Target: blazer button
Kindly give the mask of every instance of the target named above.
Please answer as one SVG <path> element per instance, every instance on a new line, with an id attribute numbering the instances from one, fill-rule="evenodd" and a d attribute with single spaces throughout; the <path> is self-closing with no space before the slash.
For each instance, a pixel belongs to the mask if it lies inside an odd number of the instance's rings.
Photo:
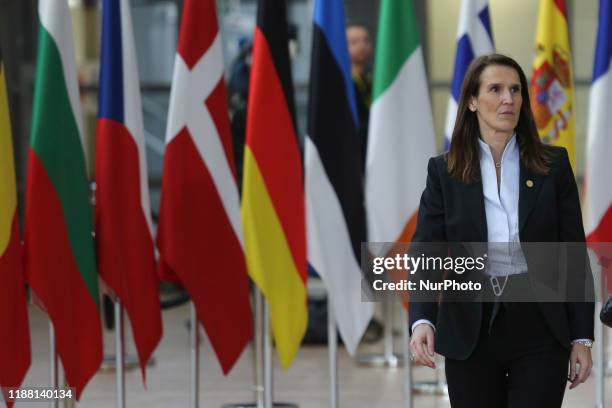
<path id="1" fill-rule="evenodd" d="M 532 180 L 528 180 L 526 181 L 526 185 L 528 188 L 532 188 L 534 185 L 534 184 Z"/>

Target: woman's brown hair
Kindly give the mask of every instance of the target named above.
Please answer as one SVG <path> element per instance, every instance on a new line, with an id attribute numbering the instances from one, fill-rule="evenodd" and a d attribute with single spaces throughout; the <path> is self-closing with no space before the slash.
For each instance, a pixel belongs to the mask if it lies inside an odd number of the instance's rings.
<path id="1" fill-rule="evenodd" d="M 520 79 L 522 102 L 518 123 L 515 129 L 517 141 L 519 148 L 521 161 L 528 170 L 537 174 L 547 174 L 549 170 L 549 160 L 546 153 L 545 145 L 541 142 L 530 105 L 528 86 L 525 75 L 518 63 L 510 57 L 499 54 L 489 54 L 474 59 L 468 68 L 461 89 L 456 118 L 449 151 L 447 155 L 447 163 L 449 174 L 462 182 L 469 183 L 476 181 L 480 174 L 478 137 L 481 136 L 476 112 L 472 112 L 469 108 L 470 98 L 478 96 L 481 83 L 480 77 L 484 69 L 491 65 L 499 65 L 513 68 L 517 73 Z"/>

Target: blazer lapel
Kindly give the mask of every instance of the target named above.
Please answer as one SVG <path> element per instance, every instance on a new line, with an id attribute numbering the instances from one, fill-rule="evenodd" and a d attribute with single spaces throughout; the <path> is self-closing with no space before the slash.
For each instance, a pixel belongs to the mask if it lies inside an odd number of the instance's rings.
<path id="1" fill-rule="evenodd" d="M 532 210 L 537 200 L 543 181 L 543 176 L 532 173 L 525 167 L 522 161 L 520 163 L 520 174 L 519 197 L 519 231 L 522 231 L 524 227 L 528 217 Z"/>
<path id="2" fill-rule="evenodd" d="M 477 242 L 488 242 L 486 216 L 484 202 L 483 185 L 480 177 L 479 176 L 478 181 L 465 185 L 465 198 L 468 205 L 474 210 L 469 212 L 472 222 L 471 227 L 475 228 L 476 238 L 472 241 Z"/>

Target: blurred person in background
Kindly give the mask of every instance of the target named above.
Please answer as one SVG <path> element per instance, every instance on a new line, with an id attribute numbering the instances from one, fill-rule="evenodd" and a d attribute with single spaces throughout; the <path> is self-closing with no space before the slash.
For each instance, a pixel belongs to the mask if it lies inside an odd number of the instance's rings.
<path id="1" fill-rule="evenodd" d="M 369 118 L 369 114 L 372 98 L 372 80 L 371 65 L 373 53 L 373 43 L 368 27 L 362 24 L 354 23 L 347 25 L 346 29 L 348 48 L 350 58 L 352 79 L 355 87 L 357 103 L 357 110 L 359 118 L 359 127 L 358 131 L 362 147 L 362 161 L 365 167 Z"/>
<path id="2" fill-rule="evenodd" d="M 242 187 L 242 181 L 247 115 L 249 84 L 252 59 L 252 51 L 253 47 L 252 38 L 248 37 L 243 37 L 238 40 L 238 53 L 230 65 L 228 76 L 228 102 L 230 113 L 230 120 L 234 158 L 236 166 L 238 186 L 240 191 Z M 294 23 L 288 21 L 288 46 L 290 58 L 293 60 L 299 51 L 298 32 L 298 26 Z"/>
<path id="3" fill-rule="evenodd" d="M 246 126 L 247 106 L 252 48 L 252 42 L 250 38 L 243 37 L 239 39 L 238 47 L 239 51 L 237 56 L 232 63 L 230 67 L 228 83 L 228 103 L 230 111 L 233 150 L 239 189 L 240 191 L 242 187 L 242 174 Z"/>
<path id="4" fill-rule="evenodd" d="M 365 166 L 367 147 L 369 120 L 369 113 L 372 100 L 372 86 L 373 80 L 371 68 L 373 53 L 373 42 L 371 37 L 370 30 L 365 24 L 357 23 L 351 23 L 346 26 L 347 43 L 351 66 L 351 75 L 355 90 L 357 112 L 359 119 L 358 135 L 361 146 L 362 169 L 365 171 Z M 364 335 L 364 341 L 367 343 L 372 343 L 381 339 L 383 334 L 383 326 L 378 320 L 372 319 Z"/>

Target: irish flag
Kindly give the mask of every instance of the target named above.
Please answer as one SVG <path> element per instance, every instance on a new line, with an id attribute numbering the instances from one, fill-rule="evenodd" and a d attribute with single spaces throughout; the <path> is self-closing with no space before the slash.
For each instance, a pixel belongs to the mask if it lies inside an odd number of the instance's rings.
<path id="1" fill-rule="evenodd" d="M 409 242 L 414 232 L 420 196 L 425 186 L 427 161 L 436 151 L 432 115 L 422 53 L 412 0 L 382 0 L 381 5 L 376 48 L 372 104 L 369 129 L 369 145 L 367 150 L 365 195 L 368 220 L 368 239 L 372 242 Z"/>
<path id="2" fill-rule="evenodd" d="M 0 283 L 0 326 L 5 334 L 0 337 L 0 387 L 18 387 L 24 378 L 31 361 L 29 327 L 25 291 L 25 284 L 21 262 L 19 230 L 17 220 L 17 196 L 13 155 L 12 136 L 7 94 L 2 57 L 0 52 Z"/>
<path id="3" fill-rule="evenodd" d="M 82 123 L 69 9 L 65 0 L 39 0 L 39 34 L 30 147 L 29 151 L 25 219 L 25 262 L 27 280 L 51 319 L 55 330 L 57 350 L 63 366 L 67 382 L 75 387 L 78 400 L 87 383 L 97 371 L 102 359 L 102 339 L 95 254 L 92 233 L 92 210 L 90 205 L 86 158 L 84 153 L 85 141 Z"/>

